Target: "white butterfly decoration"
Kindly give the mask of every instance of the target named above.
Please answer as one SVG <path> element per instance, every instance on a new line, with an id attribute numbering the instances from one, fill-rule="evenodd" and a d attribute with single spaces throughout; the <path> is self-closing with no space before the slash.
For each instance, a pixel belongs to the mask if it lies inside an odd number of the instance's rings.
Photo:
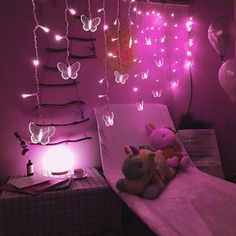
<path id="1" fill-rule="evenodd" d="M 153 45 L 152 44 L 152 42 L 150 38 L 145 37 L 145 44 L 149 46 Z"/>
<path id="2" fill-rule="evenodd" d="M 117 83 L 125 84 L 129 77 L 129 74 L 121 74 L 117 71 L 114 72 L 115 80 Z"/>
<path id="3" fill-rule="evenodd" d="M 148 68 L 146 72 L 142 72 L 140 73 L 141 75 L 142 80 L 143 79 L 147 79 L 149 75 L 149 71 Z"/>
<path id="4" fill-rule="evenodd" d="M 171 83 L 171 86 L 174 90 L 174 88 L 178 87 L 179 83 L 179 80 L 173 80 L 169 83 Z"/>
<path id="5" fill-rule="evenodd" d="M 164 59 L 163 58 L 159 60 L 155 60 L 155 63 L 158 68 L 162 67 L 164 64 Z"/>
<path id="6" fill-rule="evenodd" d="M 115 113 L 111 112 L 109 113 L 108 113 L 104 115 L 102 115 L 103 121 L 104 119 L 105 124 L 107 127 L 112 126 L 113 126 L 114 122 L 114 114 Z"/>
<path id="7" fill-rule="evenodd" d="M 162 93 L 162 90 L 160 89 L 158 90 L 152 90 L 152 94 L 154 98 L 161 97 Z"/>
<path id="8" fill-rule="evenodd" d="M 144 103 L 142 99 L 141 101 L 136 103 L 137 109 L 138 111 L 142 111 L 144 108 Z"/>
<path id="9" fill-rule="evenodd" d="M 36 143 L 35 144 L 39 143 L 43 145 L 45 145 L 49 143 L 50 142 L 50 138 L 55 132 L 55 127 L 51 126 L 46 127 L 42 128 L 36 125 L 35 123 L 31 122 L 29 124 L 29 130 L 31 134 L 31 139 L 32 143 Z"/>
<path id="10" fill-rule="evenodd" d="M 89 31 L 94 32 L 97 30 L 97 26 L 100 24 L 101 20 L 101 18 L 99 17 L 97 17 L 93 19 L 90 18 L 90 19 L 84 15 L 81 15 L 81 21 L 83 24 L 83 28 L 85 31 Z"/>
<path id="11" fill-rule="evenodd" d="M 72 65 L 68 66 L 65 64 L 61 62 L 57 63 L 57 65 L 58 70 L 61 72 L 61 75 L 64 80 L 68 80 L 69 78 L 74 79 L 76 79 L 78 75 L 78 71 L 80 70 L 80 63 L 78 62 L 73 63 Z"/>

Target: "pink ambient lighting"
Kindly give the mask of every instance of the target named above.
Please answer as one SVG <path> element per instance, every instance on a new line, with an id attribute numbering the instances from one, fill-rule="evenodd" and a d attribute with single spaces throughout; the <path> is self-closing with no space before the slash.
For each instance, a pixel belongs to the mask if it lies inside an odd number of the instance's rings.
<path id="1" fill-rule="evenodd" d="M 74 156 L 70 149 L 68 147 L 62 146 L 54 146 L 56 147 L 51 147 L 44 153 L 42 161 L 43 167 L 45 170 L 53 174 L 64 174 L 73 169 L 74 163 Z"/>

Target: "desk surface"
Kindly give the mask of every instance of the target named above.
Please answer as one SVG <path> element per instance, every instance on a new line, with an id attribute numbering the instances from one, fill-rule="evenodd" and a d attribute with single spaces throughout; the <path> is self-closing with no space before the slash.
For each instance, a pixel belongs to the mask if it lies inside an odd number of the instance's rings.
<path id="1" fill-rule="evenodd" d="M 113 229 L 117 229 L 121 228 L 122 220 L 122 206 L 121 201 L 108 185 L 104 177 L 94 168 L 90 169 L 84 169 L 87 173 L 87 177 L 80 180 L 73 180 L 69 188 L 62 190 L 49 191 L 33 196 L 26 194 L 4 191 L 3 192 L 0 198 L 0 235 L 67 235 L 86 235 L 113 228 Z"/>
<path id="2" fill-rule="evenodd" d="M 109 187 L 107 182 L 103 176 L 98 172 L 96 168 L 86 168 L 88 169 L 83 169 L 86 171 L 87 175 L 88 176 L 84 178 L 79 180 L 72 180 L 72 181 L 69 187 L 65 189 L 65 191 L 82 190 L 90 190 L 103 188 L 107 188 Z M 24 194 L 10 191 L 6 191 L 4 190 L 0 195 L 0 200 L 4 199 L 8 199 L 22 197 L 28 196 L 28 194 Z M 70 173 L 59 177 L 68 177 L 68 179 L 71 175 Z M 57 192 L 63 190 L 56 190 Z M 56 192 L 54 191 L 49 191 L 52 192 Z M 41 193 L 40 195 L 43 194 L 45 193 Z"/>

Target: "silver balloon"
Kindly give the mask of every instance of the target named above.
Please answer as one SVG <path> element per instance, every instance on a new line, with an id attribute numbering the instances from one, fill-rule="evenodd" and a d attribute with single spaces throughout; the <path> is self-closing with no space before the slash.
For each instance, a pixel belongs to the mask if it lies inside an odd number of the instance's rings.
<path id="1" fill-rule="evenodd" d="M 232 27 L 234 26 L 234 22 L 227 17 L 225 16 L 221 16 L 212 22 L 208 29 L 208 38 L 211 44 L 216 51 L 219 56 L 223 59 L 225 56 L 229 48 L 233 38 L 232 31 L 233 30 Z"/>
<path id="2" fill-rule="evenodd" d="M 236 101 L 236 59 L 234 58 L 227 60 L 226 62 L 222 64 L 219 70 L 218 75 L 219 82 L 222 87 L 228 96 L 231 100 L 231 101 L 235 103 Z"/>

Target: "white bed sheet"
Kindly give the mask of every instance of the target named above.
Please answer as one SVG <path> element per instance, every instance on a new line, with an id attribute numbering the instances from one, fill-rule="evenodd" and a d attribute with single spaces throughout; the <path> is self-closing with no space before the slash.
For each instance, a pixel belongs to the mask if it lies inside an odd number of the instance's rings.
<path id="1" fill-rule="evenodd" d="M 144 125 L 149 122 L 155 123 L 159 127 L 166 125 L 173 127 L 173 123 L 166 106 L 158 104 L 146 104 L 143 111 L 138 111 L 135 104 L 115 104 L 110 106 L 110 111 L 114 112 L 114 125 L 107 127 L 104 122 L 102 116 L 107 110 L 106 106 L 95 108 L 95 113 L 97 122 L 100 148 L 101 159 L 105 175 L 110 186 L 143 221 L 152 231 L 161 236 L 173 236 L 177 235 L 190 236 L 220 236 L 224 235 L 231 236 L 236 236 L 236 188 L 235 184 L 220 179 L 201 172 L 194 166 L 189 167 L 185 172 L 180 172 L 168 185 L 158 198 L 154 200 L 146 200 L 127 193 L 119 192 L 115 187 L 116 181 L 123 176 L 121 171 L 121 167 L 125 156 L 123 150 L 123 145 L 131 145 L 136 146 L 142 144 L 149 144 L 149 140 L 147 132 Z"/>

